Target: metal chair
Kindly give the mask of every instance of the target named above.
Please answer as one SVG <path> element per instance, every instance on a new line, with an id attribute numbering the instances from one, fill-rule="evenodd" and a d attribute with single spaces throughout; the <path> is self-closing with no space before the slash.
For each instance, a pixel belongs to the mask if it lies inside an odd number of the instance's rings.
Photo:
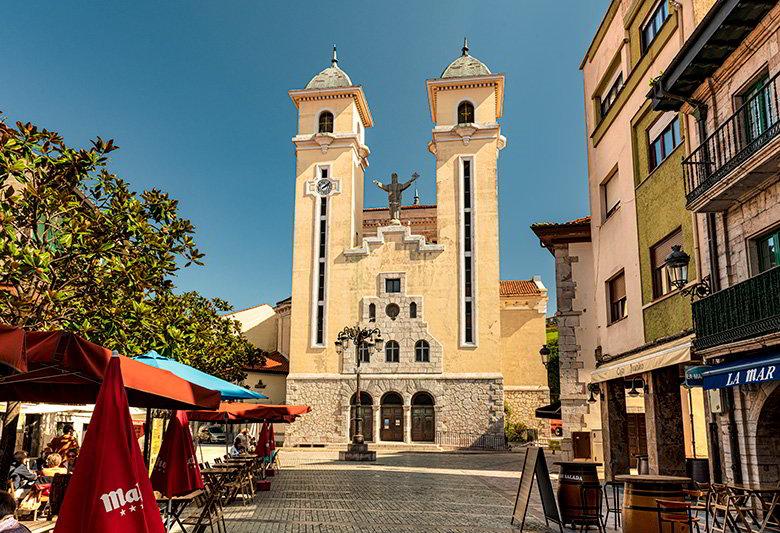
<path id="1" fill-rule="evenodd" d="M 604 520 L 605 527 L 607 525 L 608 519 L 610 514 L 614 514 L 613 521 L 615 528 L 622 526 L 622 493 L 624 490 L 624 482 L 614 481 L 604 482 L 604 497 L 606 504 L 606 516 Z"/>
<path id="2" fill-rule="evenodd" d="M 603 498 L 602 486 L 598 483 L 583 483 L 580 487 L 580 496 L 581 504 L 579 516 L 573 518 L 571 524 L 573 528 L 579 527 L 580 531 L 590 530 L 591 526 L 596 526 L 600 533 L 606 533 L 606 527 L 602 516 Z"/>
<path id="3" fill-rule="evenodd" d="M 690 503 L 685 501 L 656 499 L 659 533 L 665 533 L 664 524 L 671 524 L 671 533 L 675 532 L 678 525 L 683 525 L 687 526 L 686 532 L 692 532 L 694 524 L 698 533 L 700 531 L 699 524 L 700 518 L 692 516 Z"/>

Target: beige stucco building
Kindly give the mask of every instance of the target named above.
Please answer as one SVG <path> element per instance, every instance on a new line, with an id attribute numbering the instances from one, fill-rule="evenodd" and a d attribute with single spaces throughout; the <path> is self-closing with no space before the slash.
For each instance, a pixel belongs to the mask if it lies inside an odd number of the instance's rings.
<path id="1" fill-rule="evenodd" d="M 354 347 L 340 356 L 334 344 L 341 328 L 357 324 L 379 328 L 386 343 L 383 352 L 365 351 L 361 366 L 363 401 L 364 436 L 373 442 L 423 442 L 454 446 L 503 444 L 504 402 L 511 404 L 513 415 L 541 431 L 545 424 L 532 416 L 535 408 L 548 402 L 547 379 L 537 351 L 544 342 L 547 291 L 539 279 L 499 281 L 497 169 L 499 153 L 507 145 L 499 123 L 503 110 L 504 78 L 470 55 L 466 46 L 440 77 L 426 81 L 433 129 L 427 148 L 435 160 L 436 204 L 403 206 L 398 220 L 391 220 L 387 208 L 365 208 L 363 202 L 369 151 L 365 136 L 373 121 L 365 92 L 339 67 L 336 59 L 303 88 L 289 92 L 298 113 L 298 133 L 293 139 L 296 156 L 294 240 L 290 323 L 296 327 L 278 328 L 279 335 L 289 335 L 289 374 L 286 380 L 286 403 L 310 405 L 313 411 L 289 427 L 286 444 L 346 443 L 349 439 L 357 356 Z M 382 169 L 381 182 L 394 169 Z"/>

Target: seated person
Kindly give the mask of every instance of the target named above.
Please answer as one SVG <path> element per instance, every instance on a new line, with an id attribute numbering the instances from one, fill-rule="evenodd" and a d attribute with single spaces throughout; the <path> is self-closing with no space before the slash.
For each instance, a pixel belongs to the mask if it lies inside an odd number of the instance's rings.
<path id="1" fill-rule="evenodd" d="M 15 517 L 16 505 L 16 499 L 9 493 L 4 491 L 0 491 L 0 533 L 30 533 L 30 530 L 25 526 L 19 523 Z"/>
<path id="2" fill-rule="evenodd" d="M 62 456 L 58 453 L 52 453 L 47 457 L 46 462 L 46 467 L 41 470 L 41 475 L 45 477 L 52 477 L 56 474 L 65 474 L 69 471 L 67 469 L 61 466 L 63 461 Z"/>
<path id="3" fill-rule="evenodd" d="M 77 450 L 71 449 L 66 453 L 65 460 L 61 466 L 65 468 L 70 473 L 72 473 L 76 463 L 78 454 Z"/>
<path id="4" fill-rule="evenodd" d="M 20 450 L 14 453 L 9 473 L 9 478 L 13 485 L 17 497 L 20 497 L 26 489 L 32 486 L 37 476 L 27 466 L 25 462 L 28 457 L 26 451 Z"/>
<path id="5" fill-rule="evenodd" d="M 234 445 L 232 445 L 229 449 L 229 455 L 232 457 L 237 457 L 241 456 L 242 452 Z"/>

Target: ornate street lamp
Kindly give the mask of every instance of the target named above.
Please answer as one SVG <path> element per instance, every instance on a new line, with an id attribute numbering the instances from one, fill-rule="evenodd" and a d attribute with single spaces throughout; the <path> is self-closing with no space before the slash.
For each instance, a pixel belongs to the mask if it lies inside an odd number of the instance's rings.
<path id="1" fill-rule="evenodd" d="M 549 357 L 551 353 L 550 349 L 548 347 L 545 343 L 539 351 L 540 356 L 541 356 L 542 363 L 546 369 L 549 363 Z"/>
<path id="2" fill-rule="evenodd" d="M 384 341 L 378 328 L 364 328 L 357 324 L 353 326 L 345 327 L 337 336 L 335 343 L 336 350 L 340 356 L 349 350 L 350 345 L 354 345 L 356 360 L 356 397 L 355 414 L 352 420 L 352 425 L 354 429 L 352 441 L 346 453 L 340 454 L 343 460 L 375 460 L 375 452 L 368 452 L 362 432 L 362 412 L 360 371 L 362 359 L 361 347 L 365 346 L 368 350 L 373 346 L 377 352 L 382 352 Z"/>
<path id="3" fill-rule="evenodd" d="M 587 401 L 589 403 L 596 403 L 597 401 L 595 395 L 598 393 L 599 399 L 603 399 L 603 395 L 601 391 L 600 385 L 597 383 L 591 383 L 587 386 L 589 393 L 589 397 Z"/>
<path id="4" fill-rule="evenodd" d="M 642 379 L 640 378 L 632 378 L 631 383 L 631 388 L 626 394 L 630 397 L 638 397 L 640 394 L 636 387 L 636 380 L 639 379 L 640 383 L 642 383 Z"/>
<path id="5" fill-rule="evenodd" d="M 701 281 L 689 287 L 685 287 L 688 283 L 688 268 L 690 261 L 690 256 L 683 250 L 681 245 L 673 245 L 671 253 L 666 257 L 665 264 L 668 270 L 671 284 L 676 288 L 680 290 L 682 295 L 689 296 L 692 301 L 695 297 L 702 298 L 707 296 L 712 292 L 711 288 L 709 275 L 702 278 Z"/>

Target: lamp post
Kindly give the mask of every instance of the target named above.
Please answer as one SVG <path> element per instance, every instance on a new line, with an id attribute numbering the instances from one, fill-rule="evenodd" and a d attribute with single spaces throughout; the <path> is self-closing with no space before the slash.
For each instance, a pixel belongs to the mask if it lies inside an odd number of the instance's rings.
<path id="1" fill-rule="evenodd" d="M 695 297 L 703 298 L 711 294 L 712 290 L 709 275 L 705 276 L 697 283 L 687 287 L 688 281 L 688 266 L 690 262 L 690 256 L 683 250 L 681 245 L 673 245 L 671 253 L 666 257 L 665 264 L 668 268 L 671 284 L 676 288 L 680 290 L 682 295 L 690 297 L 692 301 Z"/>
<path id="2" fill-rule="evenodd" d="M 551 353 L 551 351 L 548 346 L 544 344 L 539 351 L 540 357 L 541 355 L 542 364 L 543 364 L 546 369 L 549 363 L 549 357 Z"/>
<path id="3" fill-rule="evenodd" d="M 384 341 L 378 328 L 364 328 L 357 324 L 353 326 L 347 326 L 338 334 L 335 343 L 337 352 L 341 357 L 353 344 L 355 349 L 356 365 L 356 399 L 355 414 L 352 420 L 352 426 L 354 430 L 353 438 L 346 452 L 340 452 L 340 459 L 345 460 L 375 460 L 375 452 L 368 452 L 362 432 L 362 419 L 361 382 L 360 378 L 362 357 L 361 347 L 365 346 L 367 350 L 373 347 L 380 353 L 383 348 Z"/>

